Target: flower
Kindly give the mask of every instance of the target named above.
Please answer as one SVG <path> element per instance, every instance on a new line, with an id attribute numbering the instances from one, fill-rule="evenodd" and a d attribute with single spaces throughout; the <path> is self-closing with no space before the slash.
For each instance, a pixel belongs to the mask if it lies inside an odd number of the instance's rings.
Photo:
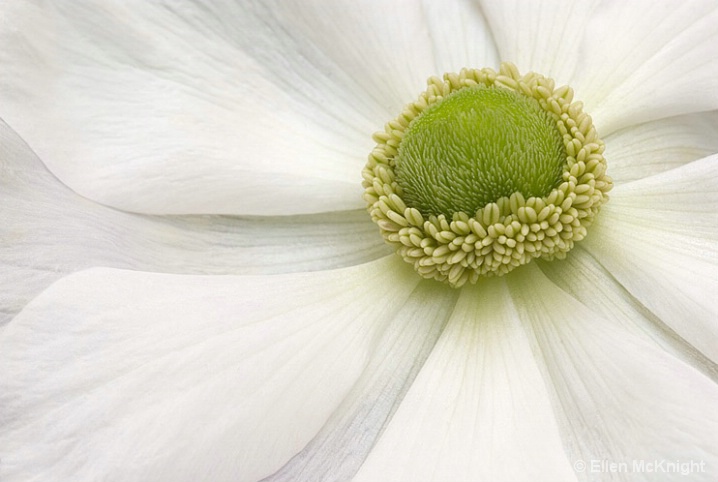
<path id="1" fill-rule="evenodd" d="M 718 63 L 713 53 L 718 12 L 712 2 L 449 2 L 398 2 L 204 3 L 77 2 L 49 5 L 13 1 L 2 3 L 0 94 L 2 177 L 2 312 L 9 320 L 0 333 L 0 474 L 3 480 L 450 480 L 574 480 L 578 478 L 665 478 L 687 471 L 696 480 L 711 480 L 718 470 L 716 291 Z M 571 84 L 601 131 L 615 188 L 588 236 L 562 262 L 534 262 L 506 276 L 456 290 L 421 278 L 384 246 L 362 206 L 359 173 L 372 144 L 369 135 L 413 99 L 427 76 L 465 67 L 497 66 L 500 58 Z M 67 187 L 47 173 L 34 153 Z"/>

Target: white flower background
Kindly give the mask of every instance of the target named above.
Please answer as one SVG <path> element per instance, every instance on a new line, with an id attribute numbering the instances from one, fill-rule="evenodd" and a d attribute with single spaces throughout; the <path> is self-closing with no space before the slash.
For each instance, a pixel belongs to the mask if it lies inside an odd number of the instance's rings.
<path id="1" fill-rule="evenodd" d="M 591 472 L 590 460 L 704 462 L 686 480 L 715 480 L 718 476 L 718 167 L 718 7 L 714 1 L 444 1 L 395 0 L 229 1 L 9 1 L 0 3 L 0 355 L 0 480 L 305 481 L 466 481 L 675 480 L 676 474 Z M 496 67 L 504 59 L 573 87 L 607 145 L 608 172 L 617 184 L 588 237 L 563 262 L 535 262 L 505 277 L 457 290 L 420 278 L 384 245 L 361 200 L 360 171 L 373 144 L 370 137 L 420 92 L 427 77 L 466 67 Z"/>

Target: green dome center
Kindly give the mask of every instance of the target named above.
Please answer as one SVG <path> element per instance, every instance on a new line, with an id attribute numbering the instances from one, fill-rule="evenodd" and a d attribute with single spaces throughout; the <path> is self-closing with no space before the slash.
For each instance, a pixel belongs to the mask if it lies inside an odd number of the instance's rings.
<path id="1" fill-rule="evenodd" d="M 398 154 L 395 160 L 397 181 L 403 190 L 403 198 L 407 205 L 417 209 L 425 215 L 451 215 L 458 212 L 472 214 L 489 203 L 518 192 L 527 198 L 544 196 L 560 183 L 567 154 L 556 120 L 532 98 L 507 89 L 492 87 L 470 87 L 456 91 L 428 108 L 410 124 L 399 146 Z"/>

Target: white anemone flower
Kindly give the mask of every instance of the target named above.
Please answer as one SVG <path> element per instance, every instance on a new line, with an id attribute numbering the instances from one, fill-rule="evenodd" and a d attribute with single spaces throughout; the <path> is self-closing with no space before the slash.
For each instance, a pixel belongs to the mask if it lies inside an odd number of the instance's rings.
<path id="1" fill-rule="evenodd" d="M 718 9 L 714 1 L 486 1 L 355 0 L 175 2 L 111 1 L 10 1 L 0 4 L 0 117 L 1 202 L 0 471 L 1 480 L 436 481 L 713 480 L 718 476 L 718 112 Z M 562 261 L 536 260 L 501 277 L 482 278 L 459 289 L 421 277 L 385 244 L 362 199 L 361 173 L 374 144 L 370 136 L 417 97 L 428 77 L 469 68 L 498 67 L 503 59 L 571 86 L 600 133 L 614 187 L 587 235 Z"/>

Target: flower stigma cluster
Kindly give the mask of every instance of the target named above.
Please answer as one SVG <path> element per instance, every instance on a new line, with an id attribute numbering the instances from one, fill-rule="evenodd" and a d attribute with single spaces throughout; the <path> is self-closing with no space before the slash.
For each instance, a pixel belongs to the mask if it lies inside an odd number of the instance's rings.
<path id="1" fill-rule="evenodd" d="M 427 89 L 381 132 L 374 134 L 375 146 L 363 171 L 364 196 L 370 214 L 388 244 L 423 277 L 443 281 L 455 287 L 477 282 L 480 277 L 502 275 L 536 258 L 561 259 L 585 236 L 612 186 L 612 180 L 607 175 L 603 144 L 581 102 L 573 102 L 573 90 L 567 86 L 556 88 L 553 80 L 535 73 L 521 75 L 513 64 L 503 63 L 498 72 L 491 69 L 465 69 L 429 79 Z"/>

